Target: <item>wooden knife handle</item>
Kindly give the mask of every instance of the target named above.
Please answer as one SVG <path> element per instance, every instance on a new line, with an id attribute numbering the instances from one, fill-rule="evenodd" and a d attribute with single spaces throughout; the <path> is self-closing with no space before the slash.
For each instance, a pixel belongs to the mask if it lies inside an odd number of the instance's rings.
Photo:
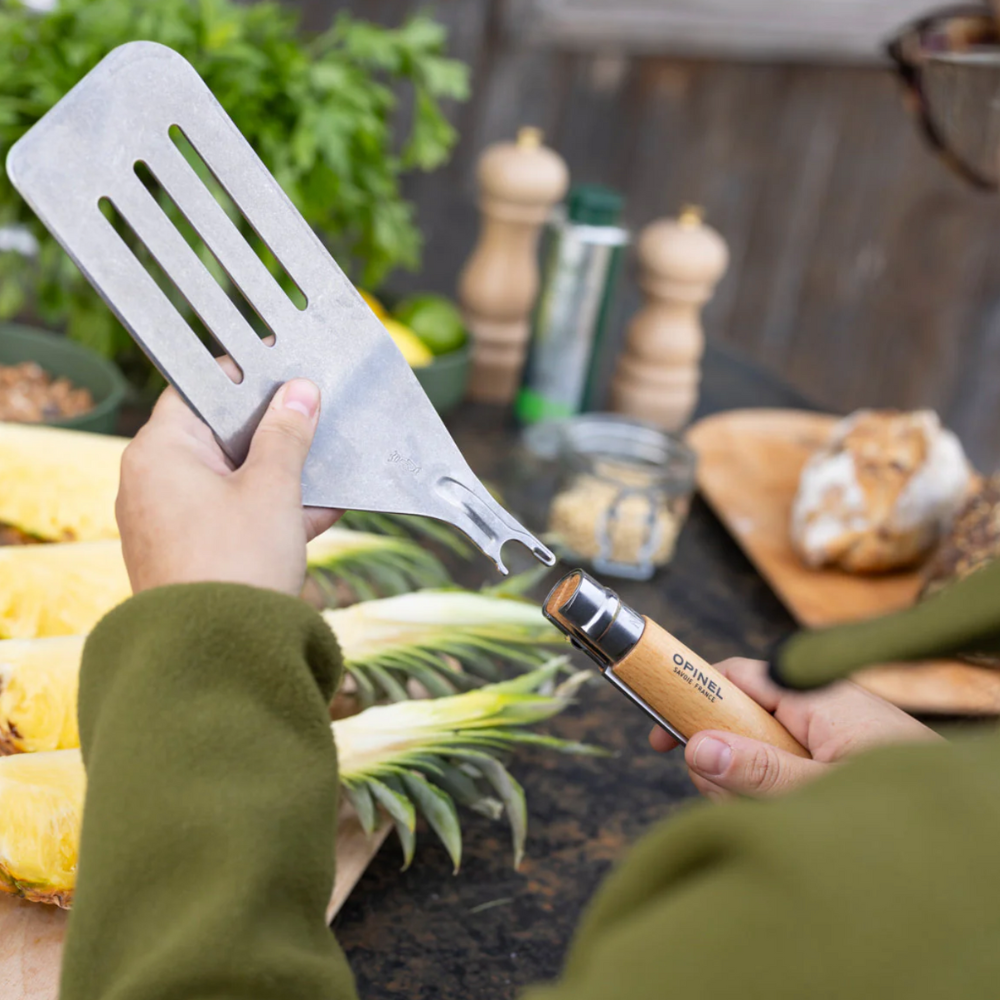
<path id="1" fill-rule="evenodd" d="M 811 756 L 771 714 L 696 654 L 650 619 L 645 617 L 646 628 L 639 642 L 622 660 L 609 670 L 653 708 L 686 739 L 703 730 L 714 729 L 750 737 L 804 758 Z"/>

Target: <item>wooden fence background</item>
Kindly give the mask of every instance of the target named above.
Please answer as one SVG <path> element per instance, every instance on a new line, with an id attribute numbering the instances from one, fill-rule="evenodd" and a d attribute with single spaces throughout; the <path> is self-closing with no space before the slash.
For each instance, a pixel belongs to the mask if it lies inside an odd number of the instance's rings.
<path id="1" fill-rule="evenodd" d="M 521 124 L 539 125 L 569 163 L 575 180 L 603 182 L 626 192 L 629 223 L 637 227 L 690 201 L 700 203 L 731 245 L 732 265 L 705 317 L 710 338 L 736 346 L 831 409 L 845 411 L 862 406 L 933 407 L 962 436 L 972 457 L 984 468 L 1000 467 L 1000 198 L 968 190 L 925 149 L 902 105 L 895 81 L 882 66 L 696 59 L 533 38 L 510 27 L 523 0 L 443 0 L 427 6 L 450 27 L 452 52 L 472 66 L 474 98 L 452 112 L 462 140 L 449 167 L 409 184 L 427 240 L 423 273 L 393 278 L 392 289 L 430 288 L 453 293 L 456 276 L 475 239 L 474 163 L 485 144 L 513 135 Z M 288 0 L 302 7 L 308 27 L 320 28 L 341 8 L 383 23 L 396 23 L 419 5 L 411 0 Z M 639 299 L 627 272 L 618 306 L 617 328 L 620 332 Z"/>

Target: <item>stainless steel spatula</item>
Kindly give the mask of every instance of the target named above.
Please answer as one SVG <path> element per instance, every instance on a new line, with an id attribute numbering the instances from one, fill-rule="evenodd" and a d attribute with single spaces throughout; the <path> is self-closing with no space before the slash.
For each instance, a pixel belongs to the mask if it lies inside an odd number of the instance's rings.
<path id="1" fill-rule="evenodd" d="M 11 181 L 156 365 L 215 434 L 236 464 L 245 459 L 251 436 L 276 389 L 289 378 L 306 376 L 322 388 L 322 416 L 303 479 L 303 499 L 308 505 L 425 515 L 454 524 L 506 573 L 501 556 L 503 543 L 517 539 L 545 564 L 554 564 L 553 554 L 495 502 L 470 469 L 395 344 L 191 66 L 171 48 L 138 41 L 115 49 L 13 147 L 6 162 Z M 238 385 L 227 376 L 99 208 L 103 198 L 111 203 L 244 375 Z M 304 295 L 308 305 L 299 310 L 273 277 L 170 137 L 176 125 Z M 273 347 L 264 344 L 139 178 L 137 164 L 153 175 L 275 337 Z"/>

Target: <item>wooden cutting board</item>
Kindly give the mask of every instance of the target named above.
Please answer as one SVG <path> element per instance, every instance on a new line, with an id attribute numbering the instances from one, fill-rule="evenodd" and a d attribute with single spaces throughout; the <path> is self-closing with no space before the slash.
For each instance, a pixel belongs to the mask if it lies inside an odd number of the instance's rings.
<path id="1" fill-rule="evenodd" d="M 0 894 L 0 1000 L 58 1000 L 59 973 L 68 913 L 56 907 L 25 902 Z M 327 917 L 329 923 L 343 905 L 391 830 L 391 823 L 386 823 L 370 837 L 365 834 L 349 803 L 342 801 L 338 832 L 336 881 Z"/>
<path id="2" fill-rule="evenodd" d="M 803 466 L 810 455 L 824 443 L 838 418 L 799 410 L 733 410 L 707 418 L 690 428 L 687 439 L 699 457 L 699 490 L 800 625 L 816 628 L 867 618 L 906 608 L 915 602 L 923 582 L 919 571 L 862 577 L 835 570 L 814 570 L 803 565 L 790 545 L 788 529 L 791 508 Z M 857 682 L 910 712 L 955 715 L 1000 715 L 1000 671 L 953 661 L 931 661 L 918 665 L 883 665 L 856 675 Z"/>

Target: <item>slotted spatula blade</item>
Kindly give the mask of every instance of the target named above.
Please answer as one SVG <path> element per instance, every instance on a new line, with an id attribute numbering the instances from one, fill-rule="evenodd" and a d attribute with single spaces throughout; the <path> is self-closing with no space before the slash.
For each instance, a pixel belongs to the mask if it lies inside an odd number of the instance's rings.
<path id="1" fill-rule="evenodd" d="M 149 42 L 134 42 L 113 51 L 11 148 L 6 165 L 10 180 L 166 378 L 213 431 L 236 464 L 244 460 L 252 434 L 276 389 L 291 377 L 310 377 L 322 390 L 322 416 L 303 478 L 303 499 L 307 505 L 431 516 L 459 527 L 505 573 L 500 551 L 507 541 L 520 541 L 541 561 L 552 566 L 554 555 L 495 501 L 472 472 L 394 342 L 189 63 L 170 48 Z M 210 332 L 241 369 L 242 381 L 237 385 L 224 372 L 100 209 L 104 200 L 112 205 Z M 302 310 L 289 298 L 170 137 L 176 126 L 306 298 Z M 153 176 L 275 337 L 273 347 L 263 343 L 141 180 L 137 167 Z"/>

